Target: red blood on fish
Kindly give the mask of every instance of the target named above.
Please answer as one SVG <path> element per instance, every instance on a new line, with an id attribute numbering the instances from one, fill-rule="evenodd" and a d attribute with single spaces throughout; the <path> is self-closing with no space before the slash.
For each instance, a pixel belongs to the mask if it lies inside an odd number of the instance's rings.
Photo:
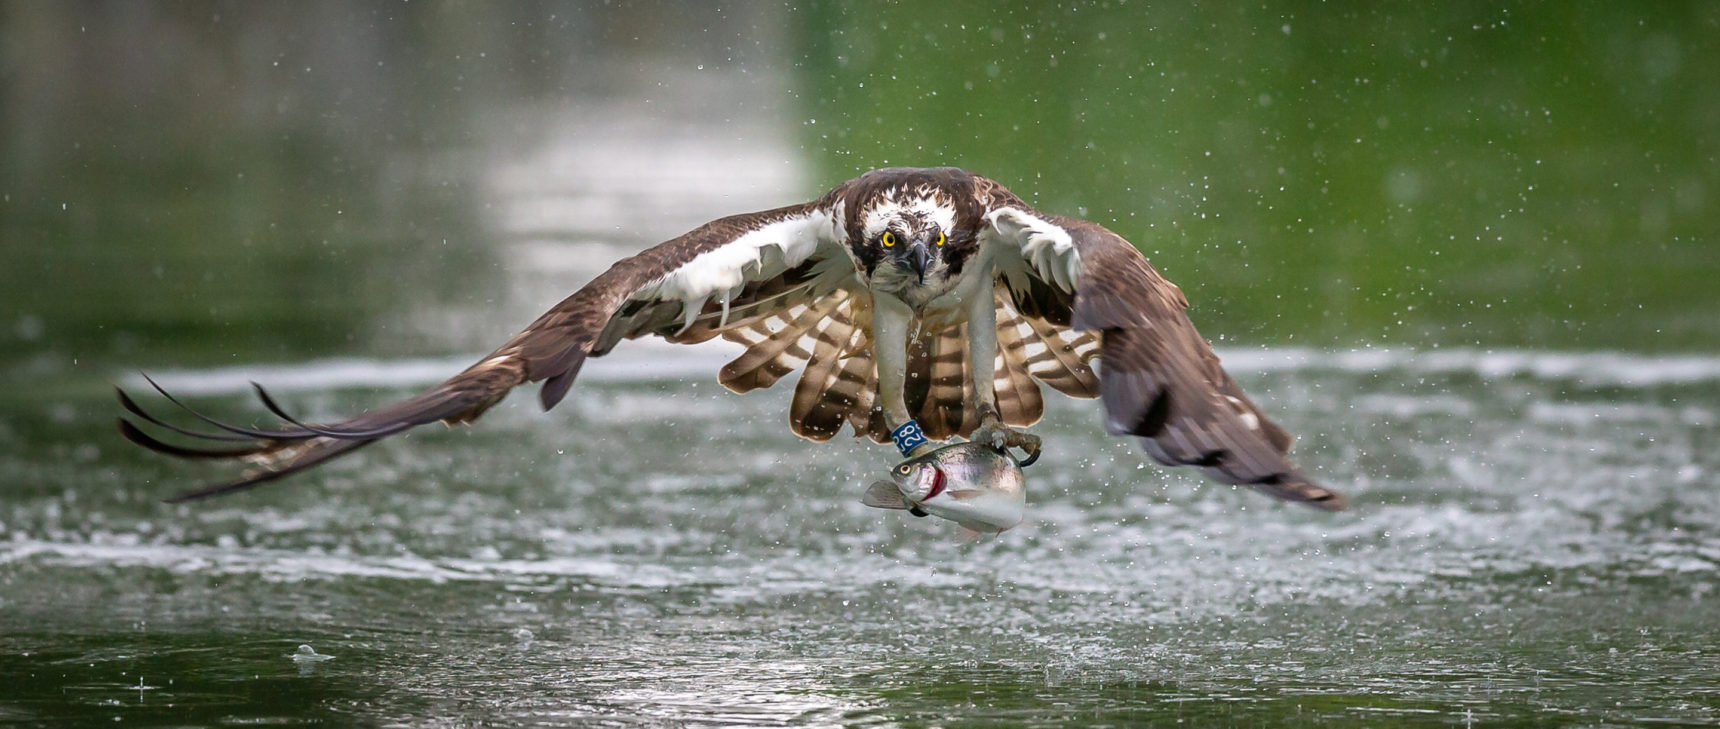
<path id="1" fill-rule="evenodd" d="M 923 500 L 929 500 L 943 492 L 945 485 L 945 476 L 942 470 L 934 467 L 933 469 L 934 475 L 933 483 L 930 490 Z"/>

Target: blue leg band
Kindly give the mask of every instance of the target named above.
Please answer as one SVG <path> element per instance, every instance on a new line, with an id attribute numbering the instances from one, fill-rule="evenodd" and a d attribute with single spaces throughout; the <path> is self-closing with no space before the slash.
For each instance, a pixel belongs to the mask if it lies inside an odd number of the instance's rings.
<path id="1" fill-rule="evenodd" d="M 915 447 L 929 442 L 916 421 L 910 420 L 893 431 L 891 436 L 894 443 L 902 455 L 907 456 Z"/>

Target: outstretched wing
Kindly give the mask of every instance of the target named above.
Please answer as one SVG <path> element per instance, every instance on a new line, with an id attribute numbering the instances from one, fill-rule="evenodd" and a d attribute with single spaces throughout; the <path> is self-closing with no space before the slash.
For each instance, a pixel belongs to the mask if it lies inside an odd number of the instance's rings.
<path id="1" fill-rule="evenodd" d="M 285 422 L 284 428 L 256 429 L 230 425 L 190 412 L 219 433 L 176 426 L 146 411 L 121 390 L 120 403 L 138 422 L 120 419 L 119 428 L 130 441 L 158 452 L 182 458 L 242 460 L 256 465 L 234 480 L 181 494 L 168 501 L 186 501 L 241 490 L 308 469 L 377 440 L 429 422 L 467 423 L 498 403 L 517 385 L 542 381 L 538 399 L 546 410 L 563 399 L 587 357 L 604 355 L 623 339 L 652 335 L 687 343 L 755 331 L 772 331 L 771 323 L 823 308 L 828 300 L 846 300 L 855 285 L 855 266 L 839 239 L 833 192 L 817 201 L 758 213 L 723 218 L 623 260 L 560 303 L 482 360 L 442 383 L 410 399 L 333 424 L 317 425 L 300 422 L 283 411 L 259 386 L 258 392 L 265 406 Z M 178 445 L 144 431 L 143 424 L 195 440 L 199 445 Z"/>
<path id="2" fill-rule="evenodd" d="M 1179 288 L 1162 277 L 1129 241 L 1093 222 L 1036 212 L 997 184 L 985 179 L 979 193 L 990 209 L 981 239 L 1016 310 L 1074 342 L 1096 335 L 1100 365 L 1097 384 L 1110 434 L 1136 436 L 1150 456 L 1169 466 L 1195 466 L 1218 482 L 1251 485 L 1274 496 L 1330 510 L 1345 508 L 1343 495 L 1313 483 L 1287 458 L 1292 438 L 1258 409 L 1232 380 L 1186 315 L 1187 302 Z"/>

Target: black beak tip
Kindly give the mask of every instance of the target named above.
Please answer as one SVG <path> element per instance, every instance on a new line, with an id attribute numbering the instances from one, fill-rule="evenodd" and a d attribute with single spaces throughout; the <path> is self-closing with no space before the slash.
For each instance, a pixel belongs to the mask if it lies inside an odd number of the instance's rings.
<path id="1" fill-rule="evenodd" d="M 930 250 L 922 243 L 915 243 L 908 255 L 908 261 L 920 283 L 924 282 L 925 271 L 929 267 L 932 257 Z"/>

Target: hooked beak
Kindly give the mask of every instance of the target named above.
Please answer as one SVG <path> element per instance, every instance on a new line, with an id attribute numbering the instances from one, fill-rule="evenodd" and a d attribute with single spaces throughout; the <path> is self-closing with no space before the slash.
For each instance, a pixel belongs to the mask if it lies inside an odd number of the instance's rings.
<path id="1" fill-rule="evenodd" d="M 923 241 L 916 241 L 908 253 L 908 261 L 912 270 L 916 273 L 918 282 L 923 284 L 925 272 L 930 263 L 932 256 L 930 251 Z"/>

